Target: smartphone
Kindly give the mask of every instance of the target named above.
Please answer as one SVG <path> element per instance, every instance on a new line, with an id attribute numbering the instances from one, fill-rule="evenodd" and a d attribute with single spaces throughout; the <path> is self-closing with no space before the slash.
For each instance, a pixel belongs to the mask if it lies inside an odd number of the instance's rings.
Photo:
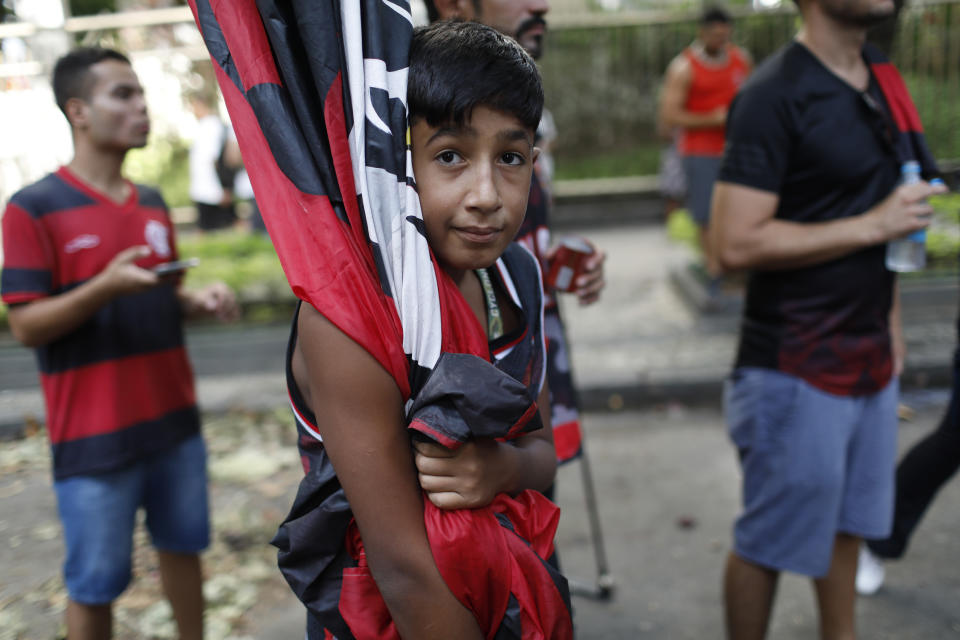
<path id="1" fill-rule="evenodd" d="M 162 276 L 182 271 L 199 264 L 199 258 L 191 258 L 187 259 L 163 263 L 161 263 L 153 267 L 152 270 L 155 274 Z"/>

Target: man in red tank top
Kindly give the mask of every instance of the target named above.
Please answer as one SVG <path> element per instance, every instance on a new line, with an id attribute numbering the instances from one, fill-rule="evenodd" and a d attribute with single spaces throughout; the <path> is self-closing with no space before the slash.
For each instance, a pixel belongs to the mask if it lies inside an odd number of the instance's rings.
<path id="1" fill-rule="evenodd" d="M 709 8 L 703 14 L 697 40 L 675 57 L 667 68 L 660 106 L 660 127 L 666 129 L 678 128 L 682 131 L 678 143 L 687 180 L 687 206 L 700 231 L 700 240 L 707 272 L 712 276 L 718 273 L 706 242 L 712 191 L 725 145 L 724 130 L 728 107 L 751 69 L 752 63 L 747 52 L 730 42 L 732 30 L 731 17 L 720 8 Z"/>

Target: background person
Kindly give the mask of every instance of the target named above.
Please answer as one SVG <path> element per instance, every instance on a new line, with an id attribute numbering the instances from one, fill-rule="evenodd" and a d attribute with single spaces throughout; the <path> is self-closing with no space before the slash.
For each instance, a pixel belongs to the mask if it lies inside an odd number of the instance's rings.
<path id="1" fill-rule="evenodd" d="M 927 178 L 937 171 L 919 128 L 919 120 L 901 77 L 878 50 L 866 44 L 867 26 L 893 13 L 893 0 L 798 0 L 804 25 L 795 40 L 766 60 L 740 91 L 729 112 L 726 151 L 714 194 L 711 233 L 718 260 L 725 269 L 751 269 L 735 368 L 725 392 L 726 420 L 743 469 L 743 509 L 734 526 L 734 548 L 725 567 L 724 590 L 728 635 L 737 640 L 765 637 L 779 571 L 792 571 L 814 579 L 822 639 L 854 639 L 854 582 L 860 538 L 886 538 L 891 528 L 896 450 L 898 384 L 904 353 L 895 275 L 884 267 L 886 242 L 927 226 L 932 209 L 925 198 L 945 190 L 922 181 L 897 187 L 903 162 L 919 161 Z"/>
<path id="2" fill-rule="evenodd" d="M 120 170 L 128 150 L 145 146 L 150 127 L 143 90 L 127 58 L 116 51 L 92 48 L 73 51 L 58 61 L 53 74 L 54 94 L 73 131 L 74 156 L 68 165 L 13 195 L 3 217 L 4 261 L 1 290 L 13 336 L 37 351 L 53 458 L 54 484 L 66 547 L 64 579 L 69 595 L 66 618 L 70 640 L 102 639 L 111 637 L 112 603 L 130 581 L 133 528 L 138 507 L 145 507 L 147 527 L 156 548 L 164 591 L 170 601 L 181 639 L 200 640 L 204 626 L 200 553 L 209 542 L 205 456 L 191 370 L 184 348 L 182 316 L 203 312 L 232 320 L 237 311 L 232 291 L 221 283 L 193 292 L 179 288 L 179 275 L 159 277 L 150 267 L 177 259 L 173 226 L 159 192 L 127 181 Z"/>
<path id="3" fill-rule="evenodd" d="M 658 129 L 664 131 L 680 130 L 677 145 L 685 176 L 687 210 L 699 228 L 701 248 L 707 273 L 713 280 L 712 292 L 716 292 L 718 269 L 711 255 L 707 232 L 710 221 L 711 196 L 720 166 L 725 144 L 724 130 L 729 105 L 752 68 L 750 57 L 743 49 L 731 43 L 732 21 L 728 13 L 718 7 L 706 9 L 702 15 L 697 39 L 672 60 L 667 69 L 660 103 Z"/>
<path id="4" fill-rule="evenodd" d="M 939 491 L 956 473 L 960 465 L 960 345 L 953 356 L 953 387 L 948 407 L 938 427 L 913 446 L 897 465 L 893 523 L 890 536 L 884 539 L 868 540 L 861 550 L 856 581 L 857 591 L 862 595 L 872 595 L 882 586 L 885 575 L 884 561 L 903 558 L 913 533 Z M 957 329 L 960 338 L 960 317 Z"/>
<path id="5" fill-rule="evenodd" d="M 197 225 L 202 231 L 209 231 L 233 227 L 238 219 L 234 199 L 234 192 L 237 176 L 242 167 L 242 159 L 232 129 L 222 120 L 217 112 L 217 98 L 214 90 L 195 92 L 189 99 L 191 108 L 197 120 L 197 126 L 189 152 L 189 194 L 197 209 Z"/>

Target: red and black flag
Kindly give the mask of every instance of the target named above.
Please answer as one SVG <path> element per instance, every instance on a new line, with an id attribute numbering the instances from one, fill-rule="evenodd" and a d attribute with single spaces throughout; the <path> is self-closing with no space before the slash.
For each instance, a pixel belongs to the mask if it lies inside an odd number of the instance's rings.
<path id="1" fill-rule="evenodd" d="M 873 76 L 877 81 L 893 119 L 892 128 L 887 121 L 884 126 L 889 127 L 889 131 L 884 131 L 880 134 L 888 137 L 900 163 L 911 161 L 920 162 L 922 176 L 927 180 L 940 175 L 936 162 L 927 144 L 919 114 L 902 77 L 895 65 L 876 47 L 869 45 L 865 49 L 864 54 Z"/>
<path id="2" fill-rule="evenodd" d="M 263 218 L 295 295 L 315 308 L 370 353 L 391 373 L 406 399 L 410 426 L 452 447 L 474 435 L 514 437 L 540 426 L 535 400 L 543 383 L 543 353 L 530 352 L 524 372 L 508 373 L 491 364 L 488 341 L 456 287 L 435 262 L 426 241 L 408 152 L 406 99 L 408 54 L 413 24 L 408 0 L 324 0 L 281 2 L 274 0 L 189 0 L 212 59 Z M 488 638 L 571 638 L 572 630 L 566 582 L 542 560 L 550 554 L 558 513 L 554 505 L 533 491 L 516 497 L 501 496 L 486 509 L 442 512 L 425 499 L 425 522 L 437 565 L 452 592 L 474 613 Z M 336 638 L 398 638 L 373 581 L 353 581 L 363 561 L 362 542 L 347 522 L 351 513 L 335 477 L 307 474 L 292 511 L 277 536 L 281 568 L 295 592 Z"/>

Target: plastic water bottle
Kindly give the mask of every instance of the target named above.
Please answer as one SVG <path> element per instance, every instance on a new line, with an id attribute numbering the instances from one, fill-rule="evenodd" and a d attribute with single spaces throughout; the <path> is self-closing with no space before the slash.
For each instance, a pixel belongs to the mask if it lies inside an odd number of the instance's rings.
<path id="1" fill-rule="evenodd" d="M 926 259 L 926 229 L 921 229 L 901 238 L 890 241 L 887 246 L 885 265 L 889 270 L 897 272 L 910 272 L 925 269 Z M 920 164 L 914 160 L 902 163 L 900 185 L 914 184 L 921 181 Z M 930 184 L 943 183 L 938 179 L 934 179 Z"/>

